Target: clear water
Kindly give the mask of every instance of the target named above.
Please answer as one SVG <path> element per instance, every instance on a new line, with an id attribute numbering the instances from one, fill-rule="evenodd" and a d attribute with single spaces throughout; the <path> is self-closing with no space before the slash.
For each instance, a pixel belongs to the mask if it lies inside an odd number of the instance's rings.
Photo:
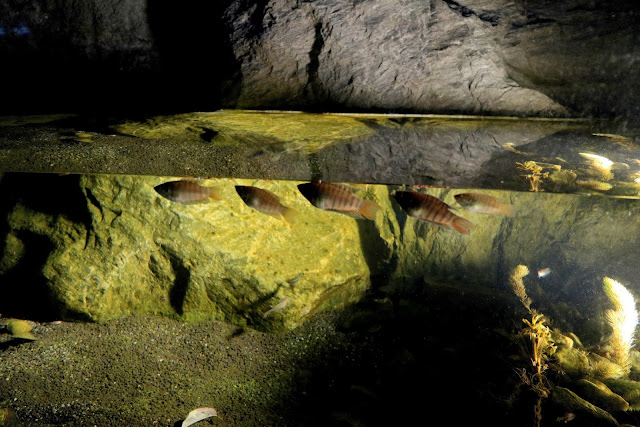
<path id="1" fill-rule="evenodd" d="M 193 408 L 214 406 L 221 418 L 202 422 L 217 425 L 406 425 L 418 419 L 429 425 L 444 416 L 450 425 L 474 425 L 479 418 L 497 425 L 555 425 L 566 420 L 574 425 L 598 425 L 639 424 L 640 362 L 636 350 L 622 351 L 610 310 L 622 313 L 604 287 L 604 277 L 615 279 L 634 296 L 639 295 L 636 241 L 640 203 L 636 198 L 633 138 L 563 130 L 548 133 L 524 146 L 497 145 L 505 156 L 476 164 L 505 179 L 464 186 L 432 187 L 433 182 L 468 182 L 478 176 L 444 169 L 429 172 L 425 182 L 378 184 L 371 176 L 401 170 L 382 162 L 365 180 L 337 179 L 357 196 L 381 206 L 373 221 L 316 208 L 296 187 L 306 181 L 244 176 L 200 179 L 198 185 L 218 188 L 217 199 L 186 204 L 170 200 L 154 190 L 159 184 L 183 178 L 157 175 L 4 173 L 0 182 L 0 311 L 5 328 L 0 355 L 0 408 L 19 425 L 178 425 Z M 438 198 L 474 225 L 468 235 L 408 215 L 392 196 L 392 191 L 415 191 Z M 267 189 L 296 214 L 289 220 L 248 207 L 235 190 L 237 184 Z M 463 193 L 485 194 L 515 207 L 513 216 L 477 214 L 464 209 L 453 196 Z M 300 152 L 297 148 L 253 156 L 271 162 Z M 25 319 L 35 340 L 25 338 L 11 319 Z M 586 141 L 609 142 L 607 150 L 585 150 Z M 579 153 L 596 154 L 612 161 L 608 168 Z M 528 174 L 540 173 L 542 187 L 534 188 Z M 528 275 L 517 275 L 518 265 L 528 266 Z M 367 157 L 352 146 L 353 159 Z M 595 411 L 572 393 L 602 409 Z M 402 152 L 392 152 L 387 159 L 402 158 Z M 310 158 L 322 159 L 324 146 Z M 569 134 L 575 144 L 562 147 Z M 323 169 L 334 179 L 338 170 Z M 475 155 L 463 155 L 472 165 Z M 527 296 L 517 293 L 520 282 Z"/>

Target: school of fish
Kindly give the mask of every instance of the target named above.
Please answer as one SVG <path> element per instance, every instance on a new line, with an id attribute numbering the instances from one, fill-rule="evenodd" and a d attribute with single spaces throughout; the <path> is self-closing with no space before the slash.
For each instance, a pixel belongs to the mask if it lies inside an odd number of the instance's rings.
<path id="1" fill-rule="evenodd" d="M 383 209 L 375 202 L 355 195 L 356 189 L 346 185 L 320 181 L 314 181 L 297 185 L 299 192 L 316 208 L 345 215 L 357 219 L 375 220 L 377 214 Z M 391 195 L 407 215 L 457 232 L 464 235 L 469 235 L 474 226 L 470 221 L 454 213 L 451 207 L 436 197 L 416 191 L 408 190 L 392 191 Z M 278 196 L 268 190 L 252 186 L 237 185 L 235 189 L 238 195 L 247 206 L 263 214 L 291 222 L 296 218 L 297 214 L 295 210 L 282 204 Z M 213 186 L 204 186 L 193 180 L 179 180 L 166 182 L 155 187 L 158 193 L 169 200 L 185 204 L 205 202 L 209 200 L 221 200 L 221 190 Z M 478 214 L 514 216 L 515 207 L 488 195 L 475 193 L 461 193 L 453 196 L 457 203 L 467 211 Z"/>

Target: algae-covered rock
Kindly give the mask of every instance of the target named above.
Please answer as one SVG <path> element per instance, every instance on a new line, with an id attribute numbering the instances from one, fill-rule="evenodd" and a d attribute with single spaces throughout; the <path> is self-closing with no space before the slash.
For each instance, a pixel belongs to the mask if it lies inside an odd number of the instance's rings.
<path id="1" fill-rule="evenodd" d="M 613 416 L 601 408 L 597 407 L 580 397 L 570 390 L 562 387 L 554 387 L 550 396 L 551 403 L 558 409 L 560 413 L 572 412 L 582 420 L 580 425 L 607 426 L 618 426 L 618 423 Z"/>
<path id="2" fill-rule="evenodd" d="M 4 325 L 7 331 L 16 338 L 24 339 L 29 340 L 35 340 L 36 338 L 31 332 L 33 329 L 33 325 L 29 322 L 23 320 L 17 319 L 5 319 L 0 321 L 0 325 Z"/>
<path id="3" fill-rule="evenodd" d="M 591 377 L 600 380 L 604 380 L 618 378 L 624 376 L 626 372 L 624 368 L 608 359 L 593 353 L 588 354 L 589 364 L 589 372 Z"/>
<path id="4" fill-rule="evenodd" d="M 560 350 L 565 349 L 573 349 L 574 341 L 571 337 L 564 335 L 557 330 L 552 330 L 551 334 L 551 338 L 553 342 Z"/>
<path id="5" fill-rule="evenodd" d="M 317 209 L 299 195 L 295 182 L 272 182 L 241 180 L 209 180 L 202 183 L 220 188 L 223 200 L 191 205 L 172 202 L 160 196 L 153 188 L 168 178 L 121 176 L 81 176 L 76 183 L 82 191 L 85 211 L 74 216 L 62 214 L 50 208 L 44 213 L 19 202 L 8 213 L 8 222 L 12 231 L 8 243 L 19 249 L 20 236 L 29 233 L 45 236 L 53 243 L 42 266 L 42 273 L 52 294 L 60 303 L 62 316 L 102 320 L 138 313 L 178 316 L 185 320 L 218 319 L 261 327 L 282 325 L 289 328 L 319 309 L 340 307 L 359 299 L 370 283 L 370 269 L 364 257 L 374 247 L 382 251 L 391 244 L 382 238 L 373 221 L 359 222 L 346 216 Z M 283 204 L 299 212 L 293 224 L 260 213 L 246 206 L 234 190 L 236 184 L 260 186 L 276 193 Z M 287 297 L 288 304 L 265 319 L 263 314 Z M 8 270 L 19 261 L 9 258 L 2 263 Z M 366 196 L 374 199 L 383 194 L 372 188 Z M 384 218 L 380 214 L 377 221 L 383 227 Z M 59 191 L 79 191 L 70 187 Z"/>
<path id="6" fill-rule="evenodd" d="M 592 381 L 581 379 L 576 382 L 574 386 L 572 386 L 573 390 L 581 397 L 592 403 L 596 406 L 603 409 L 608 412 L 627 411 L 629 408 L 629 403 L 627 402 L 620 396 L 611 391 L 606 385 L 596 380 Z"/>
<path id="7" fill-rule="evenodd" d="M 555 353 L 553 357 L 560 370 L 570 376 L 583 376 L 588 372 L 589 362 L 586 356 L 579 350 L 572 348 L 562 348 Z"/>
<path id="8" fill-rule="evenodd" d="M 614 392 L 619 395 L 629 403 L 630 409 L 635 410 L 640 409 L 640 383 L 635 381 L 622 379 L 610 379 L 603 382 Z"/>
<path id="9" fill-rule="evenodd" d="M 333 144 L 350 142 L 354 139 L 361 139 L 375 132 L 356 116 L 279 112 L 268 113 L 253 111 L 223 110 L 211 113 L 193 113 L 168 116 L 158 116 L 143 123 L 130 121 L 113 127 L 120 133 L 145 138 L 182 138 L 200 143 L 204 141 L 216 145 L 229 145 L 258 146 L 280 151 L 301 151 L 308 155 Z"/>

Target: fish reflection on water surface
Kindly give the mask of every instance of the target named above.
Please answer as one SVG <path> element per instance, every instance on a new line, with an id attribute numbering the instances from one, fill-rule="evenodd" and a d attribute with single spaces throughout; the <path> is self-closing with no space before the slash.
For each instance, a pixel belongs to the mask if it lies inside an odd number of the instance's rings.
<path id="1" fill-rule="evenodd" d="M 449 206 L 437 198 L 429 195 L 413 191 L 393 191 L 391 194 L 406 213 L 410 216 L 423 220 L 448 228 L 455 230 L 461 234 L 468 235 L 470 230 L 474 227 L 472 223 L 467 220 L 452 213 Z"/>

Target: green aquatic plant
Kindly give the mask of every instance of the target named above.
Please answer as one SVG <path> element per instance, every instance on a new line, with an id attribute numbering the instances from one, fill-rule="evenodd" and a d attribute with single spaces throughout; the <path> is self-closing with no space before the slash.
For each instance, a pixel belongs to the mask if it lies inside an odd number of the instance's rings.
<path id="1" fill-rule="evenodd" d="M 528 181 L 530 185 L 530 190 L 533 192 L 540 192 L 545 191 L 540 188 L 543 180 L 549 177 L 549 172 L 543 172 L 544 168 L 547 167 L 547 163 L 542 166 L 539 162 L 531 161 L 527 161 L 523 163 L 516 162 L 516 164 L 520 170 L 528 172 L 525 177 Z M 555 165 L 551 165 L 555 170 Z"/>
<path id="2" fill-rule="evenodd" d="M 545 373 L 549 367 L 548 362 L 551 356 L 556 353 L 557 348 L 552 337 L 552 331 L 545 323 L 544 315 L 531 308 L 531 300 L 527 295 L 523 280 L 529 273 L 529 268 L 524 265 L 517 265 L 509 276 L 509 283 L 514 293 L 531 315 L 531 320 L 523 319 L 525 326 L 518 334 L 523 350 L 523 354 L 531 361 L 527 368 L 522 368 L 519 372 L 521 384 L 533 391 L 536 397 L 535 407 L 535 425 L 539 427 L 542 419 L 542 401 L 549 396 L 551 388 Z"/>
<path id="3" fill-rule="evenodd" d="M 523 279 L 530 271 L 525 265 L 518 265 L 509 276 L 509 282 L 513 291 L 532 317 L 523 319 L 525 326 L 518 334 L 523 352 L 529 363 L 518 371 L 520 378 L 519 388 L 524 387 L 533 393 L 534 423 L 536 427 L 541 426 L 543 401 L 548 398 L 548 405 L 558 411 L 569 411 L 596 420 L 604 417 L 614 422 L 615 418 L 609 413 L 640 409 L 640 382 L 627 379 L 631 370 L 634 335 L 639 319 L 633 295 L 620 283 L 610 278 L 604 278 L 604 289 L 614 308 L 606 311 L 606 319 L 612 330 L 605 357 L 586 351 L 575 334 L 564 335 L 557 330 L 551 331 L 544 316 L 531 307 L 531 301 L 527 295 Z M 549 369 L 566 383 L 567 388 L 552 385 L 546 376 Z M 569 394 L 575 398 L 565 399 Z"/>
<path id="4" fill-rule="evenodd" d="M 521 369 L 519 373 L 522 383 L 530 388 L 536 394 L 535 413 L 535 425 L 539 427 L 542 419 L 542 406 L 543 400 L 549 396 L 551 388 L 545 373 L 549 367 L 547 363 L 549 359 L 556 351 L 556 347 L 551 336 L 551 330 L 545 323 L 545 319 L 543 315 L 531 310 L 532 315 L 531 320 L 522 319 L 526 326 L 519 334 L 523 339 L 523 346 L 525 353 L 529 358 L 531 363 L 529 369 Z"/>
<path id="5" fill-rule="evenodd" d="M 614 304 L 615 309 L 610 309 L 605 312 L 606 319 L 612 331 L 609 341 L 612 348 L 612 360 L 622 367 L 628 375 L 631 365 L 630 356 L 630 352 L 634 344 L 634 334 L 639 321 L 639 317 L 635 305 L 635 299 L 628 289 L 614 279 L 606 277 L 603 280 L 603 288 L 610 301 Z"/>
<path id="6" fill-rule="evenodd" d="M 515 294 L 520 300 L 523 305 L 527 310 L 531 312 L 531 307 L 530 309 L 531 302 L 530 298 L 527 296 L 525 287 L 523 281 L 523 277 L 529 274 L 529 270 L 527 266 L 523 265 L 518 265 L 512 272 L 509 278 L 509 282 L 512 289 Z"/>

